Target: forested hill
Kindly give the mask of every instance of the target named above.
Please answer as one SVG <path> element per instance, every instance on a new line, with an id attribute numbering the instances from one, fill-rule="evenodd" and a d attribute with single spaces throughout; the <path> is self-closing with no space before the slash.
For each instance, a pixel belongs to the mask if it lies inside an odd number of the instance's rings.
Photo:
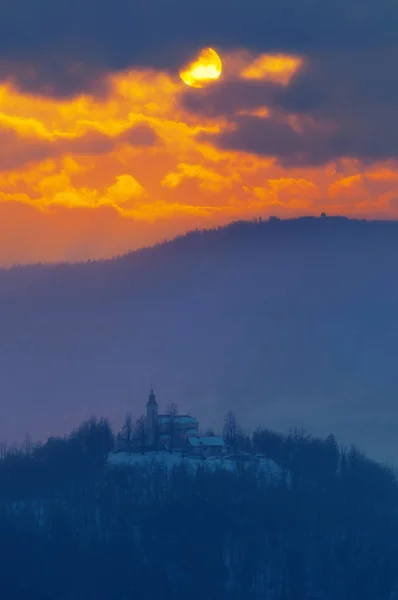
<path id="1" fill-rule="evenodd" d="M 397 600 L 398 562 L 398 487 L 394 472 L 372 461 L 357 450 L 340 448 L 332 436 L 322 440 L 299 433 L 284 436 L 262 429 L 240 439 L 251 452 L 261 452 L 278 463 L 285 476 L 271 480 L 252 468 L 242 465 L 233 472 L 224 469 L 208 470 L 204 466 L 192 471 L 181 465 L 168 470 L 157 463 L 152 466 L 109 468 L 106 457 L 113 444 L 113 434 L 106 420 L 91 420 L 63 439 L 51 438 L 45 445 L 33 446 L 27 440 L 22 449 L 4 452 L 0 460 L 0 597 L 9 600 L 172 600 L 183 598 L 202 600 Z"/>
<path id="2" fill-rule="evenodd" d="M 203 426 L 218 425 L 228 408 L 234 409 L 244 426 L 253 427 L 256 422 L 263 422 L 280 431 L 297 424 L 323 436 L 334 430 L 340 440 L 357 442 L 374 456 L 396 462 L 398 414 L 397 404 L 398 376 L 396 366 L 398 279 L 395 275 L 398 258 L 398 224 L 394 222 L 367 222 L 338 218 L 243 222 L 211 231 L 195 232 L 170 242 L 107 261 L 68 265 L 22 267 L 0 272 L 0 401 L 1 405 L 0 438 L 19 439 L 29 430 L 35 439 L 69 430 L 74 423 L 95 414 L 108 414 L 117 425 L 127 410 L 140 414 L 152 382 L 161 407 L 176 401 L 181 410 L 195 415 Z"/>

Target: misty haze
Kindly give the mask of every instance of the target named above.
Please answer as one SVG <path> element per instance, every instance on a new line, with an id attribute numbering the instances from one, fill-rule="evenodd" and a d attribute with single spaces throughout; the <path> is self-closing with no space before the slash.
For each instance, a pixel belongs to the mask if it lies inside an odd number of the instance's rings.
<path id="1" fill-rule="evenodd" d="M 1 331 L 0 380 L 1 415 L 0 438 L 21 441 L 27 431 L 37 440 L 66 433 L 91 415 L 107 416 L 118 427 L 128 411 L 138 418 L 152 384 L 164 407 L 175 401 L 184 412 L 197 415 L 203 425 L 221 428 L 224 414 L 232 408 L 244 428 L 253 429 L 260 425 L 282 432 L 299 426 L 318 436 L 333 433 L 342 444 L 356 443 L 374 458 L 396 464 L 398 457 L 397 428 L 398 424 L 397 317 L 398 281 L 395 275 L 398 256 L 398 224 L 394 222 L 370 222 L 327 217 L 247 222 L 207 231 L 196 231 L 172 241 L 110 260 L 70 265 L 16 267 L 0 272 Z"/>

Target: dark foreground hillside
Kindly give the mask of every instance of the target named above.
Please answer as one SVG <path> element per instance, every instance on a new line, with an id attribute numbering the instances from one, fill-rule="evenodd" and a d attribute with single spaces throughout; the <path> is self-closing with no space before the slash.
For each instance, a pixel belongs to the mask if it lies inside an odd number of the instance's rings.
<path id="1" fill-rule="evenodd" d="M 234 473 L 220 469 L 213 472 L 200 468 L 194 473 L 182 467 L 108 468 L 104 461 L 114 440 L 106 421 L 90 421 L 66 438 L 49 440 L 44 446 L 34 447 L 26 443 L 23 450 L 5 453 L 0 462 L 0 599 L 12 600 L 206 600 L 397 600 L 398 550 L 398 486 L 393 472 L 369 460 L 354 448 L 342 451 L 331 436 L 323 441 L 297 433 L 286 437 L 262 429 L 244 440 L 254 452 L 262 452 L 277 462 L 286 476 L 274 482 L 243 466 Z"/>
<path id="2" fill-rule="evenodd" d="M 246 428 L 263 421 L 276 430 L 285 430 L 297 424 L 323 436 L 333 430 L 341 440 L 358 443 L 374 456 L 389 461 L 397 461 L 398 393 L 397 347 L 398 333 L 398 223 L 370 222 L 329 218 L 243 223 L 212 231 L 193 233 L 174 241 L 109 261 L 88 264 L 21 268 L 0 272 L 0 438 L 21 439 L 27 430 L 37 439 L 70 429 L 74 423 L 95 413 L 108 414 L 117 425 L 127 410 L 140 414 L 152 382 L 162 408 L 175 401 L 181 410 L 195 415 L 203 426 L 219 426 L 223 414 L 231 407 Z"/>

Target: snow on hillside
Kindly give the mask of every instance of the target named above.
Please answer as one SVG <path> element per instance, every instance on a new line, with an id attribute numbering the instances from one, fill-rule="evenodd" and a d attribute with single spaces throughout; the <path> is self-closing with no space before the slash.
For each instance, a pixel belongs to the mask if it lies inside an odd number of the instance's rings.
<path id="1" fill-rule="evenodd" d="M 169 469 L 179 466 L 185 466 L 193 471 L 201 467 L 213 471 L 220 469 L 236 472 L 239 467 L 247 469 L 254 469 L 260 473 L 268 475 L 271 480 L 280 480 L 283 475 L 282 469 L 273 461 L 265 458 L 257 459 L 249 456 L 245 456 L 238 458 L 234 456 L 219 458 L 207 457 L 209 458 L 184 457 L 181 452 L 172 452 L 162 451 L 141 453 L 111 453 L 108 457 L 108 465 L 112 467 L 161 465 Z"/>

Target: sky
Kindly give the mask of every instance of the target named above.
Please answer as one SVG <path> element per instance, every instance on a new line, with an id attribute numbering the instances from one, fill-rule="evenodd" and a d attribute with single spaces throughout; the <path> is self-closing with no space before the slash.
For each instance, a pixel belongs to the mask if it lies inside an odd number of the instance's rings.
<path id="1" fill-rule="evenodd" d="M 326 213 L 381 219 L 398 217 L 398 79 L 395 66 L 398 55 L 398 8 L 394 0 L 335 0 L 331 2 L 284 0 L 204 0 L 200 3 L 184 0 L 35 0 L 4 0 L 1 11 L 0 47 L 0 266 L 27 262 L 77 260 L 112 256 L 198 228 L 211 227 L 240 219 L 282 217 Z M 179 76 L 205 47 L 215 48 L 222 62 L 222 76 L 199 87 L 187 86 Z"/>

